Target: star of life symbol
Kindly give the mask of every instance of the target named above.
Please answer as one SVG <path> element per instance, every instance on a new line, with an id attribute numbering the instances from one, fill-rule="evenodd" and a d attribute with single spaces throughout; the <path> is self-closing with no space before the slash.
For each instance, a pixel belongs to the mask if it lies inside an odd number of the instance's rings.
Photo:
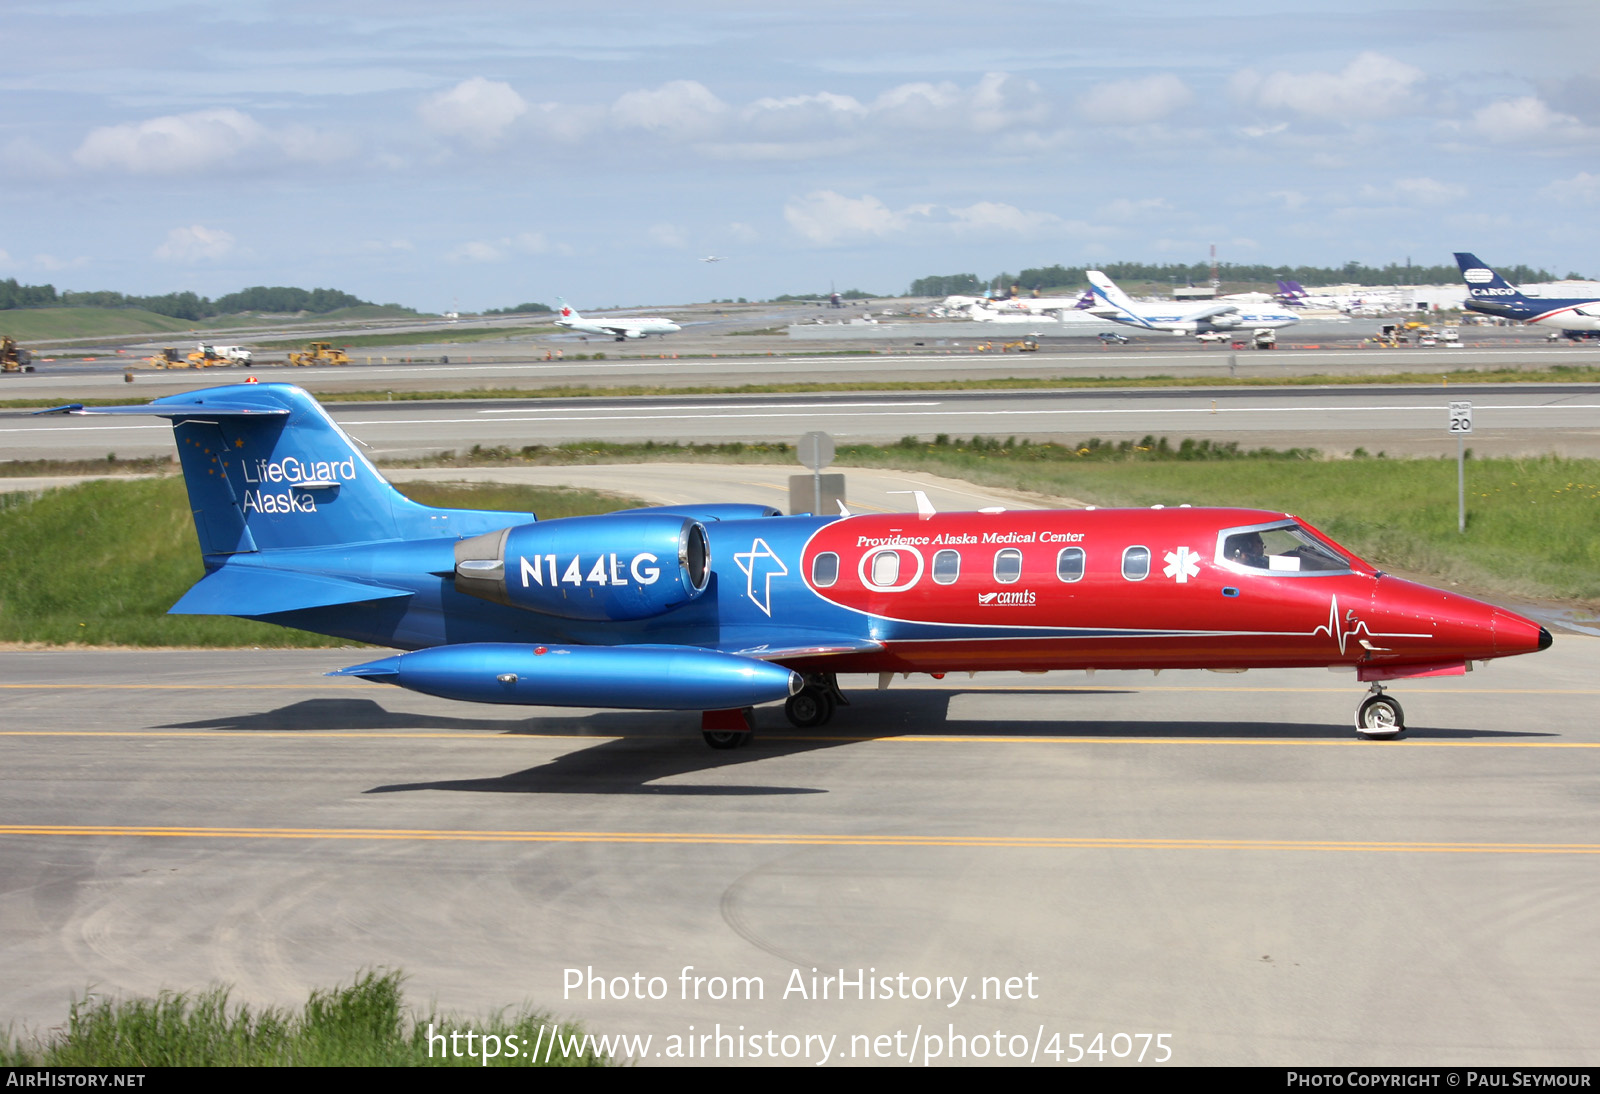
<path id="1" fill-rule="evenodd" d="M 1185 546 L 1180 546 L 1176 552 L 1166 552 L 1164 557 L 1167 564 L 1163 571 L 1168 578 L 1174 578 L 1179 583 L 1186 583 L 1190 577 L 1197 577 L 1200 569 L 1198 555 Z"/>
<path id="2" fill-rule="evenodd" d="M 762 538 L 754 538 L 749 551 L 732 555 L 735 563 L 747 576 L 747 596 L 765 614 L 771 617 L 770 596 L 770 583 L 773 578 L 786 576 L 789 572 L 786 566 Z"/>

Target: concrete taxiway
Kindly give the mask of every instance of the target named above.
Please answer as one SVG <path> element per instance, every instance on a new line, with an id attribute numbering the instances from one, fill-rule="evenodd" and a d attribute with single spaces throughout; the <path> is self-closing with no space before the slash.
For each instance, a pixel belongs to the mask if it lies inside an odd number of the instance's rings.
<path id="1" fill-rule="evenodd" d="M 995 1045 L 1039 1063 L 1101 1035 L 1109 1063 L 1163 1035 L 1176 1064 L 1594 1064 L 1600 1061 L 1600 951 L 1589 911 L 1600 897 L 1594 663 L 1600 640 L 1561 636 L 1552 649 L 1458 679 L 1397 685 L 1413 730 L 1403 742 L 1356 743 L 1349 723 L 1360 688 L 1328 672 L 1105 674 L 899 681 L 887 692 L 847 678 L 851 702 L 827 729 L 800 733 L 763 708 L 757 742 L 732 754 L 705 749 L 693 715 L 476 708 L 319 674 L 369 657 L 368 651 L 12 652 L 0 664 L 0 801 L 0 1015 L 28 1030 L 58 1026 L 74 992 L 144 993 L 230 982 L 235 1001 L 289 1005 L 368 966 L 403 967 L 411 999 L 472 1015 L 526 1000 L 602 1032 L 652 1036 L 640 1062 L 669 1064 L 667 1037 L 693 1034 L 835 1035 L 830 1062 L 895 1062 L 873 1052 L 930 1052 L 929 1033 L 996 1064 Z M 965 978 L 960 1000 L 920 998 L 939 977 Z M 892 978 L 875 999 L 836 983 Z M 726 998 L 733 977 L 761 985 L 759 998 Z M 663 995 L 617 998 L 619 976 Z M 813 974 L 836 977 L 825 1000 L 812 996 Z"/>

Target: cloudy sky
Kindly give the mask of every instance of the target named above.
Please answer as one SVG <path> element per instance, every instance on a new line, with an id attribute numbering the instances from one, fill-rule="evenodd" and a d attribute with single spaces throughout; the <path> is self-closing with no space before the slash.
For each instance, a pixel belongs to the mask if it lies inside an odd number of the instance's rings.
<path id="1" fill-rule="evenodd" d="M 1460 248 L 1491 261 L 1600 275 L 1600 3 L 1595 0 L 1202 0 L 1111 4 L 689 0 L 677 3 L 360 0 L 182 3 L 153 0 L 7 0 L 0 11 L 3 162 L 0 278 L 143 294 L 188 289 L 213 296 L 252 284 L 326 286 L 430 310 L 475 310 L 564 295 L 580 306 L 655 304 L 855 287 L 898 293 L 919 275 L 1121 260 L 1202 262 L 1212 242 L 1227 262 L 1444 264 Z"/>

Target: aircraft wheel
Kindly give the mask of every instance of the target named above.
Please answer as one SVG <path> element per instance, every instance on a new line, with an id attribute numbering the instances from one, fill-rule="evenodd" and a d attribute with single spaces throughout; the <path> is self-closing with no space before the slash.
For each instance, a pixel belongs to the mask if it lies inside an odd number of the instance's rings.
<path id="1" fill-rule="evenodd" d="M 834 710 L 834 703 L 832 697 L 828 692 L 809 686 L 787 699 L 785 706 L 785 714 L 789 721 L 798 728 L 813 728 L 827 723 L 832 717 Z"/>
<path id="2" fill-rule="evenodd" d="M 1356 726 L 1358 738 L 1369 739 L 1395 737 L 1405 731 L 1403 711 L 1398 701 L 1388 695 L 1374 695 L 1366 699 L 1359 707 L 1356 717 Z"/>
<path id="3" fill-rule="evenodd" d="M 708 730 L 703 732 L 703 737 L 707 745 L 713 749 L 720 750 L 733 750 L 748 744 L 754 733 L 746 731 L 718 731 Z"/>

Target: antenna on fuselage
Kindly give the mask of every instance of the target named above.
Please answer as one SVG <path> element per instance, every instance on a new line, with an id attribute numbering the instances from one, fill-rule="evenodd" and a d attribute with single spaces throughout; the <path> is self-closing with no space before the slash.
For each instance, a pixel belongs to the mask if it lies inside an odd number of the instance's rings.
<path id="1" fill-rule="evenodd" d="M 916 502 L 919 519 L 929 519 L 937 512 L 923 490 L 904 490 L 902 491 L 887 491 L 891 494 L 911 494 Z"/>

